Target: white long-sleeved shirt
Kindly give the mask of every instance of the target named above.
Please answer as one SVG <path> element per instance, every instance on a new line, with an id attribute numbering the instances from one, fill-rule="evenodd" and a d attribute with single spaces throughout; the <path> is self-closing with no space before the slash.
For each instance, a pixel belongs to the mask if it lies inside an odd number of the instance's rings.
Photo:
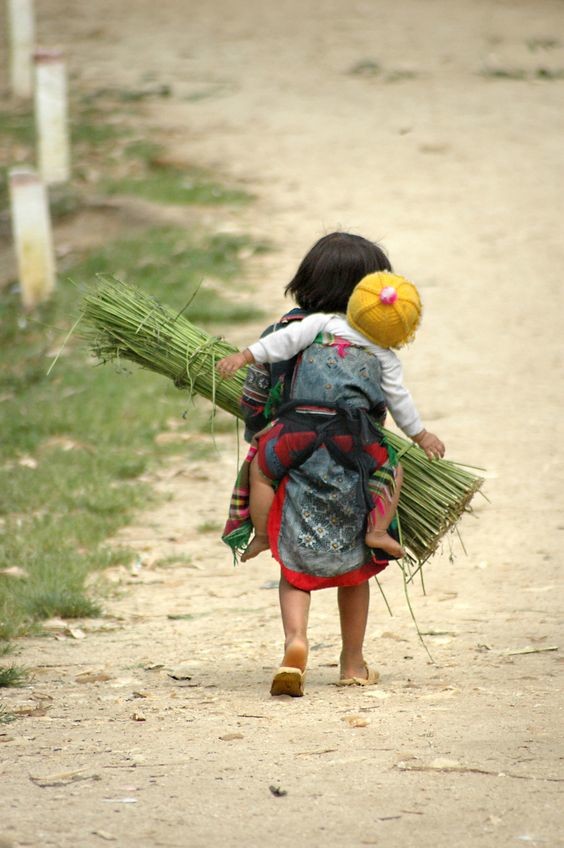
<path id="1" fill-rule="evenodd" d="M 309 346 L 321 331 L 340 337 L 353 344 L 364 348 L 377 357 L 381 367 L 381 386 L 388 409 L 396 425 L 410 438 L 423 430 L 423 425 L 409 391 L 404 387 L 401 364 L 398 357 L 392 350 L 379 347 L 350 326 L 343 315 L 320 313 L 312 313 L 300 321 L 295 321 L 267 335 L 248 347 L 257 363 L 273 363 L 288 360 Z"/>

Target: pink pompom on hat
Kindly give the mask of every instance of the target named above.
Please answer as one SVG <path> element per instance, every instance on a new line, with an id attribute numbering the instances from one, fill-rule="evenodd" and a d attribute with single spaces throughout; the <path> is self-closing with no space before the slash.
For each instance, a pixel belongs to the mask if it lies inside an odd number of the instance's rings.
<path id="1" fill-rule="evenodd" d="M 349 300 L 347 310 L 347 320 L 353 327 L 377 345 L 384 348 L 398 348 L 412 340 L 421 320 L 422 308 L 421 300 L 416 286 L 402 276 L 385 271 L 368 274 L 356 286 Z"/>

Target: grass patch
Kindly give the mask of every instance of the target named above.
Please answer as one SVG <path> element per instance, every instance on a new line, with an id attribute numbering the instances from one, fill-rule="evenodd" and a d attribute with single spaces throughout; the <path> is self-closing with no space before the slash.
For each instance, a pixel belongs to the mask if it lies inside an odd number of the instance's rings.
<path id="1" fill-rule="evenodd" d="M 103 188 L 110 195 L 126 194 L 133 195 L 154 202 L 182 205 L 187 204 L 233 204 L 240 205 L 246 203 L 251 199 L 251 195 L 240 189 L 226 187 L 213 180 L 205 170 L 188 166 L 184 168 L 164 164 L 160 165 L 153 164 L 148 168 L 146 173 L 140 176 L 133 176 L 104 181 Z"/>
<path id="2" fill-rule="evenodd" d="M 134 284 L 173 308 L 182 309 L 197 292 L 185 315 L 195 324 L 221 324 L 254 319 L 262 314 L 256 308 L 222 297 L 221 289 L 211 288 L 203 281 L 206 277 L 229 282 L 241 274 L 242 266 L 241 257 L 264 250 L 263 244 L 255 245 L 248 237 L 230 234 L 214 234 L 197 241 L 183 230 L 171 228 L 153 228 L 140 237 L 122 239 L 90 255 L 69 271 L 69 277 L 78 282 L 91 281 L 97 274 L 110 275 Z"/>
<path id="3" fill-rule="evenodd" d="M 234 88 L 228 83 L 215 83 L 194 91 L 184 96 L 184 100 L 188 102 L 199 102 L 203 100 L 224 95 L 230 93 Z"/>
<path id="4" fill-rule="evenodd" d="M 556 49 L 560 47 L 561 43 L 558 39 L 550 37 L 532 37 L 526 41 L 528 49 L 532 52 Z"/>
<path id="5" fill-rule="evenodd" d="M 1 703 L 0 705 L 0 724 L 6 724 L 15 721 L 16 717 L 13 713 L 9 712 Z"/>
<path id="6" fill-rule="evenodd" d="M 388 83 L 392 83 L 415 79 L 420 75 L 415 70 L 409 69 L 392 69 L 384 71 L 380 63 L 372 59 L 366 58 L 354 64 L 348 71 L 349 75 L 367 78 L 378 78 L 382 77 L 384 82 Z"/>
<path id="7" fill-rule="evenodd" d="M 564 69 L 560 68 L 551 68 L 540 66 L 528 71 L 521 68 L 485 68 L 480 71 L 480 75 L 487 78 L 498 79 L 508 79 L 520 81 L 529 80 L 546 80 L 551 81 L 564 79 Z"/>
<path id="8" fill-rule="evenodd" d="M 54 298 L 31 316 L 23 315 L 16 284 L 0 291 L 0 570 L 17 566 L 24 576 L 18 579 L 0 572 L 0 656 L 10 651 L 10 639 L 39 630 L 39 622 L 48 617 L 79 618 L 101 614 L 100 594 L 94 574 L 111 565 L 128 563 L 136 552 L 108 548 L 104 541 L 129 520 L 136 509 L 149 506 L 156 496 L 141 476 L 168 454 L 182 450 L 188 458 L 213 458 L 215 449 L 211 438 L 185 448 L 157 436 L 181 428 L 196 433 L 211 428 L 209 405 L 195 405 L 163 378 L 130 366 L 96 367 L 77 332 L 61 347 L 78 314 L 83 292 L 98 274 L 110 274 L 130 282 L 179 311 L 196 295 L 186 314 L 213 334 L 226 324 L 254 319 L 262 313 L 226 291 L 237 279 L 239 291 L 243 260 L 268 248 L 243 236 L 228 234 L 195 234 L 172 228 L 154 228 L 134 237 L 123 237 L 81 256 L 59 281 Z M 101 89 L 87 94 L 73 89 L 69 109 L 74 168 L 72 183 L 49 191 L 53 219 L 77 213 L 93 185 L 106 193 L 125 192 L 159 203 L 242 204 L 250 199 L 246 192 L 224 186 L 208 171 L 166 163 L 162 145 L 140 133 L 141 100 L 171 95 L 169 87 L 150 82 L 138 90 Z M 35 130 L 32 109 L 8 105 L 0 113 L 0 122 L 9 143 L 0 155 L 0 211 L 9 207 L 7 171 L 16 162 L 35 162 Z M 217 430 L 227 428 L 225 419 L 213 419 Z M 1 672 L 18 677 L 16 665 Z M 55 368 L 47 375 L 55 355 L 60 354 Z"/>
<path id="9" fill-rule="evenodd" d="M 0 688 L 11 687 L 16 687 L 25 685 L 30 679 L 30 674 L 28 670 L 20 666 L 13 665 L 6 667 L 0 667 Z"/>
<path id="10" fill-rule="evenodd" d="M 560 80 L 564 79 L 564 69 L 558 68 L 553 69 L 546 67 L 538 67 L 535 71 L 535 78 L 543 80 Z"/>
<path id="11" fill-rule="evenodd" d="M 221 204 L 243 205 L 251 199 L 251 195 L 243 190 L 223 185 L 208 170 L 190 165 L 182 166 L 165 162 L 162 145 L 152 139 L 135 136 L 131 120 L 121 115 L 122 106 L 116 113 L 116 102 L 136 102 L 155 95 L 155 88 L 146 91 L 134 92 L 104 90 L 77 105 L 76 110 L 77 116 L 72 125 L 72 140 L 74 146 L 99 160 L 103 157 L 103 177 L 100 181 L 102 190 L 109 195 L 123 194 L 136 196 L 155 203 L 216 205 Z M 168 96 L 169 92 L 155 96 Z"/>
<path id="12" fill-rule="evenodd" d="M 20 107 L 12 107 L 14 108 L 0 110 L 0 124 L 3 133 L 11 146 L 15 144 L 31 148 L 35 142 L 35 130 L 33 114 L 27 109 L 23 109 Z"/>
<path id="13" fill-rule="evenodd" d="M 0 125 L 7 140 L 5 151 L 0 157 L 0 210 L 9 207 L 8 175 L 9 169 L 19 164 L 34 165 L 36 158 L 36 135 L 34 114 L 30 107 L 6 107 L 0 111 Z M 108 146 L 126 131 L 123 127 L 116 127 L 104 119 L 101 112 L 90 107 L 82 108 L 79 103 L 73 102 L 70 107 L 70 134 L 74 160 L 78 161 L 93 153 L 102 145 Z M 76 187 L 59 187 L 50 193 L 51 214 L 56 218 L 69 212 L 69 196 L 73 196 L 73 212 L 76 205 Z"/>
<path id="14" fill-rule="evenodd" d="M 416 79 L 419 75 L 417 71 L 408 69 L 395 69 L 397 70 L 392 70 L 387 73 L 384 81 L 387 83 L 392 83 L 406 81 Z"/>
<path id="15" fill-rule="evenodd" d="M 233 433 L 237 426 L 241 426 L 236 419 L 234 420 L 233 416 L 216 407 L 197 426 L 199 432 L 207 434 L 211 432 L 215 434 L 228 433 Z"/>
<path id="16" fill-rule="evenodd" d="M 167 568 L 182 565 L 191 565 L 193 560 L 190 554 L 178 554 L 176 555 L 171 555 L 158 560 L 154 564 L 154 568 Z"/>
<path id="17" fill-rule="evenodd" d="M 196 527 L 197 532 L 202 534 L 209 533 L 219 533 L 223 530 L 224 524 L 216 521 L 206 521 Z"/>
<path id="18" fill-rule="evenodd" d="M 146 86 L 140 89 L 125 89 L 110 87 L 98 89 L 90 93 L 84 97 L 84 102 L 95 103 L 100 100 L 116 103 L 130 103 L 155 98 L 165 98 L 170 97 L 172 93 L 171 85 L 154 83 Z"/>
<path id="19" fill-rule="evenodd" d="M 487 67 L 480 70 L 480 75 L 487 78 L 496 79 L 502 79 L 523 80 L 527 78 L 527 73 L 525 70 L 517 68 L 500 68 Z"/>
<path id="20" fill-rule="evenodd" d="M 35 161 L 35 128 L 33 115 L 28 109 L 24 110 L 20 107 L 0 109 L 0 123 L 4 144 L 4 148 L 0 156 L 0 211 L 9 208 L 9 193 L 8 172 L 13 167 L 22 167 L 24 163 L 28 166 Z M 51 209 L 54 218 L 57 214 L 57 206 Z"/>
<path id="21" fill-rule="evenodd" d="M 363 59 L 354 64 L 348 71 L 349 74 L 354 76 L 371 77 L 378 77 L 382 72 L 382 68 L 379 62 L 375 60 L 366 58 L 368 59 Z"/>
<path id="22" fill-rule="evenodd" d="M 163 147 L 154 140 L 139 136 L 134 126 L 140 110 L 139 103 L 147 98 L 169 96 L 170 90 L 165 86 L 153 86 L 139 91 L 103 89 L 88 95 L 74 97 L 69 104 L 69 121 L 70 141 L 73 154 L 73 189 L 55 189 L 50 195 L 57 195 L 51 205 L 51 212 L 55 219 L 79 208 L 81 192 L 95 184 L 109 195 L 125 194 L 140 197 L 156 203 L 216 205 L 221 204 L 241 205 L 250 201 L 252 195 L 241 189 L 224 185 L 207 170 L 191 166 L 172 165 L 162 161 Z M 35 131 L 34 114 L 28 109 L 6 107 L 0 111 L 0 124 L 7 139 L 6 152 L 0 155 L 0 211 L 9 206 L 8 171 L 15 163 L 35 163 Z"/>
<path id="23" fill-rule="evenodd" d="M 101 147 L 107 148 L 118 140 L 125 138 L 133 132 L 132 127 L 118 114 L 116 118 L 114 110 L 109 111 L 105 108 L 91 103 L 76 103 L 71 113 L 70 122 L 70 139 L 72 147 L 80 146 L 83 150 L 86 146 L 90 154 L 94 153 Z"/>
<path id="24" fill-rule="evenodd" d="M 201 442 L 197 443 L 188 443 L 186 446 L 186 451 L 191 461 L 212 461 L 216 455 L 216 448 L 212 441 L 209 443 L 205 442 Z"/>
<path id="25" fill-rule="evenodd" d="M 158 158 L 163 152 L 163 146 L 151 140 L 144 138 L 129 141 L 124 148 L 124 154 L 127 158 L 142 161 L 148 166 L 152 166 Z"/>
<path id="26" fill-rule="evenodd" d="M 254 318 L 260 313 L 221 296 L 221 286 L 242 275 L 242 256 L 256 249 L 248 238 L 229 235 L 189 236 L 183 231 L 160 228 L 136 238 L 121 239 L 87 255 L 68 272 L 77 283 L 60 282 L 54 300 L 24 321 L 15 289 L 0 293 L 2 367 L 0 371 L 0 427 L 4 436 L 0 448 L 0 569 L 17 565 L 28 575 L 22 579 L 0 575 L 0 641 L 33 631 L 36 623 L 48 617 L 79 618 L 101 614 L 99 601 L 85 590 L 85 579 L 94 572 L 129 559 L 131 552 L 110 550 L 103 542 L 132 516 L 134 510 L 149 505 L 154 497 L 151 488 L 137 478 L 162 457 L 179 450 L 178 445 L 161 444 L 155 437 L 172 426 L 200 431 L 211 412 L 205 403 L 189 409 L 185 423 L 181 420 L 187 404 L 182 394 L 160 376 L 129 368 L 96 367 L 75 333 L 61 352 L 62 341 L 77 316 L 82 287 L 96 272 L 121 272 L 142 288 L 180 311 L 203 278 L 213 278 L 215 289 L 201 289 L 189 311 L 190 319 L 212 326 Z M 215 448 L 211 439 L 189 447 L 185 454 L 213 458 Z M 55 353 L 60 351 L 60 357 L 49 377 L 47 371 Z"/>

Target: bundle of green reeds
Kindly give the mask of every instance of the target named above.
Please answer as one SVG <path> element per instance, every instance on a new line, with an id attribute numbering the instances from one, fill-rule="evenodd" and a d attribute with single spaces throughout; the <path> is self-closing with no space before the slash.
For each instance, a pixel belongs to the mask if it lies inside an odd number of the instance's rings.
<path id="1" fill-rule="evenodd" d="M 239 405 L 245 374 L 242 370 L 230 379 L 220 380 L 215 367 L 218 360 L 236 350 L 234 346 L 196 327 L 180 313 L 175 312 L 135 287 L 112 278 L 100 278 L 98 286 L 84 297 L 82 305 L 81 334 L 87 341 L 93 354 L 101 362 L 127 360 L 172 379 L 177 387 L 206 397 L 215 405 L 240 418 Z M 411 559 L 420 565 L 434 553 L 444 535 L 453 529 L 483 481 L 466 467 L 448 460 L 429 461 L 422 450 L 407 440 L 387 430 L 385 436 L 398 455 L 404 470 L 404 480 L 398 511 L 403 545 Z"/>

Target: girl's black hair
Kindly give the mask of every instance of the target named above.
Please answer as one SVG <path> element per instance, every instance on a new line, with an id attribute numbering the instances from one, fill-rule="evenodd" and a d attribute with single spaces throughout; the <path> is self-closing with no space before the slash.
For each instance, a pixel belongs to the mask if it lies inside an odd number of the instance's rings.
<path id="1" fill-rule="evenodd" d="M 392 266 L 386 255 L 378 245 L 359 236 L 343 232 L 334 232 L 323 237 L 316 242 L 303 259 L 294 277 L 285 288 L 285 294 L 291 294 L 301 308 L 310 312 L 346 312 L 347 304 L 352 291 L 365 275 L 378 271 L 392 271 Z"/>

